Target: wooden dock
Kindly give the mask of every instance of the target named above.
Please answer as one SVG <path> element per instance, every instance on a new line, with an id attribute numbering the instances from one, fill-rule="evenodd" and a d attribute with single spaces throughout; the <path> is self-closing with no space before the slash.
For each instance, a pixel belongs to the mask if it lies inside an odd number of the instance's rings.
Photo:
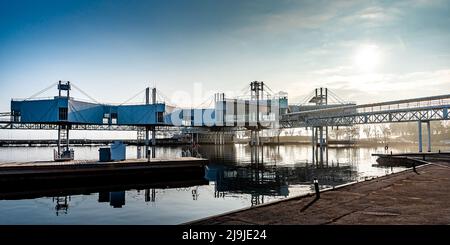
<path id="1" fill-rule="evenodd" d="M 204 167 L 209 160 L 201 158 L 184 157 L 182 158 L 160 159 L 153 159 L 149 162 L 145 159 L 135 159 L 115 162 L 82 161 L 56 162 L 43 161 L 29 162 L 0 163 L 0 193 L 5 192 L 14 192 L 26 190 L 66 187 L 75 187 L 81 184 L 87 186 L 95 186 L 101 184 L 108 184 L 141 183 L 144 179 L 146 183 L 150 183 L 193 180 L 204 180 Z"/>

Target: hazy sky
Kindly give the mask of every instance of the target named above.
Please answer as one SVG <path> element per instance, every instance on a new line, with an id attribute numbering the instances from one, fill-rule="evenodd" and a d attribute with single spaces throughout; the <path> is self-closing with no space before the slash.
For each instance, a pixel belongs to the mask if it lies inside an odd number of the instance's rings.
<path id="1" fill-rule="evenodd" d="M 0 111 L 8 111 L 10 97 L 27 97 L 59 80 L 70 80 L 99 101 L 122 102 L 147 86 L 154 84 L 170 98 L 175 93 L 183 95 L 182 91 L 191 95 L 197 82 L 205 93 L 195 97 L 207 97 L 212 90 L 223 91 L 240 90 L 253 80 L 263 80 L 275 91 L 287 91 L 291 101 L 299 101 L 316 86 L 328 87 L 343 98 L 361 103 L 450 93 L 450 1 L 251 1 L 94 1 L 41 1 L 0 0 Z M 50 94 L 56 94 L 55 88 Z"/>

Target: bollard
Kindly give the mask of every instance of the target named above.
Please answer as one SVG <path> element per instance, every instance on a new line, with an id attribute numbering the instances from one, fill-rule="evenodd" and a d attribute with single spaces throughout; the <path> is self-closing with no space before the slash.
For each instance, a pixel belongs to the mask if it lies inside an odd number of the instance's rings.
<path id="1" fill-rule="evenodd" d="M 416 172 L 417 172 L 416 169 L 416 165 L 414 160 L 412 164 L 413 166 L 413 171 Z"/>
<path id="2" fill-rule="evenodd" d="M 316 195 L 316 199 L 319 199 L 320 197 L 320 193 L 319 186 L 317 178 L 314 178 L 313 182 L 314 182 L 315 193 Z"/>

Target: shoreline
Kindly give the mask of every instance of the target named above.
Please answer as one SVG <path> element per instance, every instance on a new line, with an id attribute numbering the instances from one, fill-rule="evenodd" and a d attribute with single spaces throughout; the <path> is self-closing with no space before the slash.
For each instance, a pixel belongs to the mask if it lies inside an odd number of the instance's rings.
<path id="1" fill-rule="evenodd" d="M 395 173 L 364 181 L 348 183 L 334 188 L 329 188 L 321 191 L 321 199 L 316 199 L 313 193 L 280 200 L 253 207 L 245 208 L 184 223 L 184 225 L 224 225 L 247 224 L 263 225 L 272 224 L 450 224 L 449 210 L 450 193 L 443 191 L 450 187 L 450 180 L 446 177 L 450 172 L 450 160 L 443 162 L 430 162 L 416 167 L 417 174 L 412 168 Z M 430 181 L 440 183 L 435 185 L 429 185 Z"/>

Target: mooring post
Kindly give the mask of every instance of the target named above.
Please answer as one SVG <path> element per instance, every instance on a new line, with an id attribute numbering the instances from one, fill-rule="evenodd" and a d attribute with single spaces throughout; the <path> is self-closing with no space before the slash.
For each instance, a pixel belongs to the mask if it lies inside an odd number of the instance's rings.
<path id="1" fill-rule="evenodd" d="M 319 199 L 320 197 L 320 193 L 319 186 L 317 178 L 314 178 L 313 182 L 314 182 L 315 193 L 316 195 L 316 199 Z"/>

